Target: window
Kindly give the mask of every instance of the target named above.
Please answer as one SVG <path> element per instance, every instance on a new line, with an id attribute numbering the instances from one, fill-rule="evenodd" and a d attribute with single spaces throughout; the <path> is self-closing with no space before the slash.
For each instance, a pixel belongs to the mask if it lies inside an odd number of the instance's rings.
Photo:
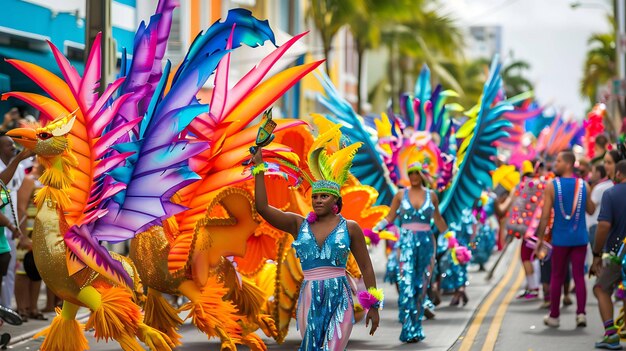
<path id="1" fill-rule="evenodd" d="M 30 37 L 26 35 L 20 35 L 24 32 L 12 31 L 11 29 L 7 29 L 5 32 L 3 27 L 0 31 L 0 45 L 3 45 L 18 49 L 44 52 L 49 49 L 49 48 L 45 40 L 50 38 L 44 36 Z"/>
<path id="2" fill-rule="evenodd" d="M 178 62 L 182 58 L 183 50 L 183 41 L 184 43 L 183 34 L 181 20 L 182 13 L 180 7 L 176 7 L 173 11 L 172 16 L 172 21 L 171 26 L 170 35 L 168 39 L 167 50 L 167 55 L 171 58 L 173 62 Z"/>
<path id="3" fill-rule="evenodd" d="M 78 61 L 83 61 L 85 58 L 85 53 L 84 48 L 79 48 L 70 46 L 66 46 L 66 55 L 68 59 Z"/>

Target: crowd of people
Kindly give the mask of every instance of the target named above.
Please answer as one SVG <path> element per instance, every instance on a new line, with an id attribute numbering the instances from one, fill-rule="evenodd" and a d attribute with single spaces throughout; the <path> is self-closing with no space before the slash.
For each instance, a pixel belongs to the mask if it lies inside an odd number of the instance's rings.
<path id="1" fill-rule="evenodd" d="M 501 201 L 502 207 L 503 224 L 500 233 L 510 239 L 517 237 L 521 239 L 521 257 L 527 285 L 518 298 L 524 300 L 539 299 L 540 284 L 543 288 L 543 302 L 540 307 L 550 310 L 544 318 L 544 325 L 556 328 L 560 325 L 560 307 L 572 305 L 571 292 L 575 291 L 576 309 L 576 325 L 584 328 L 587 324 L 587 292 L 585 274 L 596 277 L 593 286 L 593 292 L 598 301 L 600 315 L 604 324 L 605 333 L 594 347 L 601 349 L 621 349 L 618 331 L 620 327 L 614 321 L 612 296 L 622 285 L 622 271 L 623 245 L 626 234 L 626 210 L 622 204 L 623 198 L 626 194 L 626 157 L 621 148 L 610 144 L 606 135 L 598 135 L 596 141 L 593 158 L 589 160 L 568 150 L 560 151 L 555 159 L 527 161 L 520 171 L 522 177 L 516 188 L 509 193 L 510 202 Z M 523 213 L 523 217 L 532 219 L 519 227 L 522 222 L 518 207 L 530 210 Z M 616 297 L 623 299 L 625 295 L 619 290 Z M 535 188 L 529 192 L 524 191 L 530 188 Z"/>
<path id="2" fill-rule="evenodd" d="M 241 91 L 226 98 L 228 62 L 207 68 L 205 80 L 218 69 L 210 114 L 184 109 L 202 105 L 194 97 L 204 82 L 193 93 L 187 84 L 198 79 L 189 67 L 201 67 L 209 62 L 199 55 L 180 67 L 165 97 L 153 91 L 127 106 L 138 118 L 129 122 L 121 111 L 116 128 L 105 129 L 117 112 L 99 114 L 109 100 L 81 102 L 82 118 L 99 127 L 81 131 L 84 144 L 93 146 L 93 174 L 83 174 L 85 185 L 63 172 L 79 173 L 81 165 L 73 158 L 90 148 L 68 142 L 77 120 L 72 108 L 37 131 L 37 140 L 26 140 L 23 133 L 34 133 L 32 129 L 13 130 L 36 120 L 17 107 L 4 114 L 0 137 L 0 177 L 8 194 L 0 213 L 0 307 L 15 308 L 23 323 L 31 319 L 46 320 L 44 313 L 54 311 L 61 301 L 49 290 L 44 310 L 38 304 L 42 282 L 56 284 L 66 303 L 50 324 L 42 350 L 65 350 L 66 334 L 77 340 L 74 350 L 88 346 L 75 316 L 80 305 L 92 309 L 91 323 L 98 337 L 116 339 L 127 348 L 138 337 L 153 349 L 157 339 L 165 350 L 180 342 L 178 313 L 185 309 L 197 327 L 210 336 L 219 336 L 226 348 L 246 338 L 249 344 L 264 343 L 249 330 L 263 329 L 267 336 L 279 339 L 276 324 L 285 304 L 272 301 L 281 288 L 280 268 L 302 275 L 288 293 L 299 303 L 286 317 L 294 316 L 303 339 L 300 350 L 345 350 L 356 319 L 364 317 L 371 336 L 378 329 L 384 296 L 376 281 L 367 246 L 384 236 L 388 258 L 384 280 L 397 289 L 401 342 L 416 343 L 425 339 L 423 320 L 433 318 L 445 292 L 453 295 L 449 305 L 462 307 L 468 303 L 469 263 L 484 271 L 495 247 L 503 249 L 517 238 L 521 239 L 521 257 L 527 285 L 518 299 L 538 300 L 543 286 L 543 308 L 550 309 L 543 322 L 550 327 L 560 326 L 560 304 L 571 305 L 572 284 L 575 292 L 577 328 L 587 326 L 585 273 L 598 276 L 593 288 L 606 331 L 596 348 L 622 349 L 613 313 L 612 293 L 626 299 L 621 266 L 626 228 L 626 207 L 620 204 L 626 193 L 626 155 L 604 135 L 596 136 L 592 159 L 585 160 L 569 150 L 524 162 L 518 172 L 505 164 L 491 174 L 498 152 L 496 144 L 511 124 L 502 114 L 515 107 L 503 97 L 499 63 L 495 59 L 480 102 L 456 121 L 448 112 L 441 86 L 431 89 L 430 72 L 425 66 L 412 94 L 403 94 L 401 113 L 374 120 L 368 129 L 328 82 L 322 82 L 328 94 L 323 101 L 335 117 L 313 117 L 318 129 L 316 138 L 306 129 L 307 150 L 297 158 L 287 137 L 276 150 L 269 147 L 276 125 L 267 111 L 259 130 L 249 168 L 237 169 L 246 155 L 243 131 L 270 102 L 248 101 Z M 239 201 L 248 202 L 245 182 L 253 180 L 255 212 L 245 213 L 246 218 L 230 218 L 256 229 L 258 216 L 285 235 L 271 254 L 260 255 L 258 266 L 244 280 L 232 257 L 246 247 L 215 249 L 210 227 L 226 221 L 208 215 L 216 202 L 231 214 L 216 192 L 240 185 Z M 36 233 L 58 239 L 57 259 L 70 263 L 57 271 L 36 269 L 31 237 L 35 214 L 42 209 L 51 213 Z M 341 210 L 356 204 L 343 202 L 345 186 L 367 184 L 371 200 L 362 211 L 370 211 L 377 196 L 384 200 L 369 228 L 343 215 Z M 309 182 L 310 194 L 301 188 L 287 197 L 300 199 L 290 206 L 273 206 L 264 178 L 266 174 Z M 68 194 L 82 185 L 90 190 L 74 214 L 87 222 L 73 223 L 71 230 L 60 226 L 73 201 Z M 100 247 L 107 237 L 125 246 L 131 240 L 142 249 L 127 257 L 112 254 Z M 112 106 L 118 107 L 150 89 L 128 84 Z M 181 294 L 191 302 L 178 311 L 162 300 L 162 294 Z M 268 296 L 250 281 L 267 272 L 275 273 Z M 255 104 L 255 109 L 233 117 L 225 110 Z M 249 12 L 232 11 L 232 22 L 253 20 Z M 296 255 L 300 266 L 294 268 L 278 261 L 289 255 Z M 275 100 L 306 73 L 302 73 L 280 89 L 274 89 Z M 256 72 L 241 79 L 259 79 L 234 86 L 258 85 L 263 77 Z M 39 145 L 54 137 L 58 148 L 47 153 Z M 206 190 L 223 172 L 232 171 L 222 185 Z M 185 187 L 200 179 L 203 191 L 184 193 Z M 42 175 L 56 164 L 60 182 Z M 147 291 L 145 321 L 137 297 Z M 156 148 L 170 164 L 163 165 L 150 155 Z M 231 52 L 232 37 L 214 39 Z M 158 180 L 161 193 L 154 195 L 147 179 Z M 281 123 L 281 129 L 295 131 L 300 124 Z M 165 213 L 141 212 L 146 203 Z M 234 31 L 241 29 L 229 22 L 216 22 Z M 56 212 L 41 205 L 46 195 Z M 51 253 L 47 246 L 39 251 L 38 259 Z M 43 187 L 43 195 L 34 206 L 35 193 Z M 164 81 L 159 70 L 149 81 Z M 153 16 L 153 21 L 171 20 L 171 16 Z M 156 11 L 172 11 L 175 2 Z M 214 273 L 230 267 L 235 274 Z M 210 40 L 194 42 L 212 48 Z M 65 84 L 63 93 L 77 94 Z M 19 153 L 13 140 L 26 147 Z M 47 168 L 34 160 L 34 151 Z M 116 237 L 115 228 L 126 232 Z M 284 251 L 288 241 L 293 251 Z M 137 36 L 150 32 L 144 27 Z M 194 217 L 207 211 L 206 218 Z M 191 53 L 205 52 L 195 47 Z M 151 270 L 159 264 L 167 268 Z"/>

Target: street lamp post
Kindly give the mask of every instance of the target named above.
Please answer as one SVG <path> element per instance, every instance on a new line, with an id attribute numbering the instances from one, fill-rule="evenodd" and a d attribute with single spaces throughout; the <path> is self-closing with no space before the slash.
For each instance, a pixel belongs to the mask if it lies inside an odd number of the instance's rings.
<path id="1" fill-rule="evenodd" d="M 97 90 L 102 95 L 107 85 L 112 81 L 111 76 L 115 70 L 116 62 L 116 47 L 115 42 L 112 37 L 111 10 L 112 5 L 110 0 L 86 0 L 86 15 L 85 38 L 85 53 L 84 60 L 87 62 L 90 50 L 94 40 L 98 33 L 101 33 L 101 77 L 100 84 Z"/>

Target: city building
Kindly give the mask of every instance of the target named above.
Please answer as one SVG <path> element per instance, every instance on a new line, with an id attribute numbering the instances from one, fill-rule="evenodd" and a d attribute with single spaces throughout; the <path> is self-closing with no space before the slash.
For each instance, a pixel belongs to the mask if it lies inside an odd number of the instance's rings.
<path id="1" fill-rule="evenodd" d="M 9 58 L 18 59 L 35 63 L 58 75 L 61 74 L 46 41 L 53 42 L 67 57 L 81 75 L 84 68 L 86 0 L 4 0 L 4 14 L 0 18 L 0 93 L 12 90 L 44 93 L 29 79 L 3 60 Z M 306 18 L 308 0 L 179 0 L 180 6 L 175 8 L 166 58 L 172 61 L 174 68 L 181 61 L 194 38 L 213 23 L 226 16 L 230 8 L 248 8 L 258 19 L 268 19 L 274 31 L 277 45 L 281 45 L 295 35 L 305 31 L 311 32 L 293 46 L 271 73 L 284 69 L 290 66 L 324 58 L 321 41 L 317 32 Z M 148 21 L 154 10 L 158 0 L 111 0 L 112 33 L 116 46 L 119 65 L 123 47 L 131 55 L 134 34 L 141 20 Z M 338 88 L 350 102 L 356 103 L 356 56 L 350 32 L 343 28 L 336 37 L 331 54 L 331 78 Z M 275 105 L 275 116 L 280 117 L 305 117 L 310 111 L 320 111 L 315 95 L 323 90 L 314 75 L 309 75 L 289 91 Z M 230 84 L 234 84 L 260 60 L 275 48 L 267 43 L 257 48 L 243 47 L 234 52 L 232 56 Z M 208 103 L 213 82 L 210 78 L 199 96 L 202 102 Z M 12 106 L 22 103 L 11 99 L 0 103 L 0 117 Z"/>
<path id="2" fill-rule="evenodd" d="M 491 59 L 496 54 L 501 54 L 502 46 L 502 26 L 471 26 L 466 29 L 466 55 L 468 59 L 479 59 L 486 58 Z"/>
<path id="3" fill-rule="evenodd" d="M 47 41 L 53 42 L 70 60 L 71 63 L 81 75 L 84 68 L 85 31 L 86 0 L 3 0 L 3 14 L 0 18 L 0 93 L 11 90 L 35 92 L 43 93 L 30 79 L 5 62 L 5 59 L 18 59 L 34 63 L 43 67 L 58 75 L 61 74 L 55 62 Z M 112 16 L 112 33 L 115 40 L 119 58 L 124 47 L 131 56 L 134 35 L 138 22 L 136 6 L 139 1 L 133 0 L 115 0 L 111 2 Z M 0 103 L 0 116 L 12 106 L 21 103 L 12 99 Z"/>

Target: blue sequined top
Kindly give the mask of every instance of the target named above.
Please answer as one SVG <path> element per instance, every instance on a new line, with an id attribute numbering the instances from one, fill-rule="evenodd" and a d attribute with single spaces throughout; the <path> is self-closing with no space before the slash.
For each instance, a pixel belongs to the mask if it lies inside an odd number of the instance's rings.
<path id="1" fill-rule="evenodd" d="M 340 221 L 333 231 L 326 238 L 322 247 L 320 247 L 310 227 L 309 223 L 305 220 L 301 225 L 297 239 L 293 242 L 292 246 L 295 250 L 298 257 L 300 259 L 303 270 L 307 270 L 322 267 L 334 267 L 345 268 L 350 250 L 350 238 L 347 225 L 347 221 L 340 215 Z"/>
<path id="2" fill-rule="evenodd" d="M 431 200 L 431 191 L 426 188 L 426 196 L 423 204 L 420 209 L 415 209 L 411 203 L 409 197 L 409 190 L 405 189 L 403 199 L 397 213 L 400 217 L 401 224 L 412 223 L 416 223 L 431 224 L 431 221 L 434 214 L 434 206 Z"/>

